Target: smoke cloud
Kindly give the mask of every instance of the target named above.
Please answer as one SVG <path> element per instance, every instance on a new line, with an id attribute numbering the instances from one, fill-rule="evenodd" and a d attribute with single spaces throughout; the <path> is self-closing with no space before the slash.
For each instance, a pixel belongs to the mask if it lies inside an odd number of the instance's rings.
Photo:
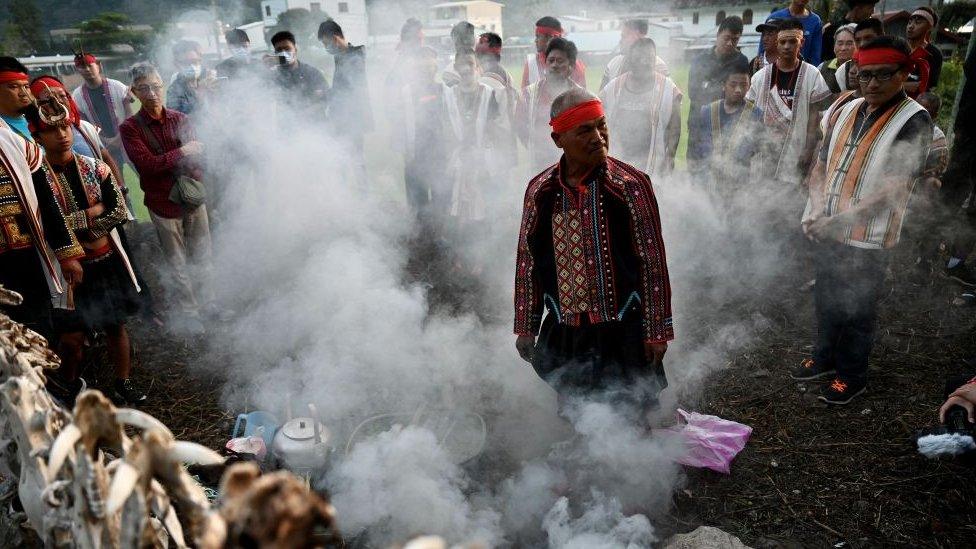
<path id="1" fill-rule="evenodd" d="M 451 542 L 478 541 L 490 546 L 646 547 L 657 541 L 652 523 L 666 511 L 683 475 L 673 459 L 683 450 L 672 440 L 654 436 L 609 405 L 575 399 L 558 418 L 554 392 L 516 355 L 510 322 L 514 256 L 525 177 L 510 174 L 481 181 L 493 215 L 486 231 L 455 245 L 481 266 L 468 290 L 452 297 L 464 307 L 437 307 L 432 296 L 467 275 L 451 270 L 451 261 L 418 265 L 416 250 L 428 246 L 405 204 L 397 146 L 384 122 L 368 139 L 368 187 L 356 188 L 336 131 L 302 101 L 287 101 L 266 80 L 224 82 L 204 111 L 195 115 L 196 132 L 206 145 L 212 186 L 216 188 L 214 246 L 220 304 L 238 313 L 232 325 L 214 330 L 209 344 L 220 352 L 229 382 L 221 399 L 230 410 L 266 409 L 283 418 L 313 404 L 330 433 L 334 453 L 315 484 L 331 493 L 344 533 L 383 547 L 421 533 L 445 535 Z M 797 238 L 774 230 L 774 219 L 792 219 L 796 228 L 802 208 L 791 196 L 769 192 L 775 184 L 743 180 L 729 208 L 706 181 L 679 172 L 654 180 L 661 211 L 674 296 L 676 339 L 664 361 L 671 383 L 655 421 L 667 420 L 679 398 L 695 400 L 703 377 L 719 369 L 769 323 L 749 302 L 790 277 Z M 455 463 L 434 428 L 410 422 L 410 417 L 460 411 L 480 414 L 489 425 L 485 450 L 468 463 Z M 408 419 L 347 449 L 346 440 L 364 420 L 382 414 L 401 414 Z M 369 59 L 374 112 L 380 120 L 392 98 L 380 94 L 392 54 Z"/>

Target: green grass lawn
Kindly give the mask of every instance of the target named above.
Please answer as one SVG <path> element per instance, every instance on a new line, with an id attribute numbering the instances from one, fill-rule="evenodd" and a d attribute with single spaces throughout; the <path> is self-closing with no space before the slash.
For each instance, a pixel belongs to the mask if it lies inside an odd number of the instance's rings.
<path id="1" fill-rule="evenodd" d="M 129 195 L 134 210 L 133 214 L 137 221 L 150 221 L 148 210 L 144 204 L 144 195 L 139 185 L 138 177 L 135 171 L 128 165 L 123 165 L 123 176 L 126 186 L 129 191 Z"/>

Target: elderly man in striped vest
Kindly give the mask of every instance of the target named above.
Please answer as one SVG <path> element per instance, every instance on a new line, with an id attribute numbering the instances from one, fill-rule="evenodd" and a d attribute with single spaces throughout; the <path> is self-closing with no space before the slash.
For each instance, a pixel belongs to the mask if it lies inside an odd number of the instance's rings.
<path id="1" fill-rule="evenodd" d="M 931 119 L 925 109 L 905 94 L 903 87 L 913 64 L 907 44 L 901 38 L 881 37 L 864 46 L 855 57 L 863 97 L 847 103 L 827 132 L 817 165 L 809 180 L 810 197 L 801 224 L 806 236 L 817 243 L 815 255 L 816 275 L 815 303 L 818 332 L 813 355 L 790 372 L 795 379 L 808 380 L 823 378 L 834 380 L 822 391 L 820 399 L 830 404 L 846 404 L 866 390 L 869 356 L 873 343 L 879 299 L 882 295 L 889 248 L 898 242 L 906 208 L 915 183 L 924 168 L 933 133 Z"/>

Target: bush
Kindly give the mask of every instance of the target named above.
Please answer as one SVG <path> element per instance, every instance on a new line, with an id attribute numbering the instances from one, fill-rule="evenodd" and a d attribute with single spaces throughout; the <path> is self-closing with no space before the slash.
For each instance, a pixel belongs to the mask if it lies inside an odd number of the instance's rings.
<path id="1" fill-rule="evenodd" d="M 953 107 L 955 103 L 956 95 L 962 83 L 963 69 L 963 65 L 962 61 L 955 58 L 945 60 L 942 66 L 937 92 L 942 102 L 942 105 L 937 122 L 943 130 L 948 131 L 953 127 L 952 121 Z"/>

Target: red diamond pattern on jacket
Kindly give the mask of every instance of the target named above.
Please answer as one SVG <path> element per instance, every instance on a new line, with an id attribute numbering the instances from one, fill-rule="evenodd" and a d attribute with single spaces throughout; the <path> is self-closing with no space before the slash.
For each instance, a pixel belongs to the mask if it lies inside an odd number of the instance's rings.
<path id="1" fill-rule="evenodd" d="M 554 249 L 556 261 L 560 308 L 566 313 L 580 313 L 589 311 L 589 290 L 587 286 L 587 278 L 583 237 L 581 232 L 582 226 L 579 210 L 568 210 L 563 213 L 557 213 L 553 215 L 553 235 Z"/>

